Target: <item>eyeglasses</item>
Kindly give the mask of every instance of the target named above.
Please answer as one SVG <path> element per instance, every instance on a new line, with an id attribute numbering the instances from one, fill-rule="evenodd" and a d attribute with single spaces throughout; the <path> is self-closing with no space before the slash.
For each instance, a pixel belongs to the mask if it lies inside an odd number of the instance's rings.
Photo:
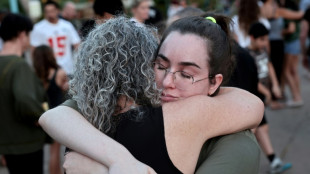
<path id="1" fill-rule="evenodd" d="M 195 80 L 193 76 L 183 71 L 178 71 L 172 72 L 167 68 L 163 65 L 158 62 L 154 62 L 153 65 L 154 63 L 155 72 L 157 77 L 162 78 L 166 77 L 167 74 L 170 73 L 173 75 L 174 85 L 175 83 L 176 88 L 183 90 L 185 90 L 195 83 L 206 79 L 213 78 L 213 76 L 209 75 L 208 77 L 197 80 Z"/>

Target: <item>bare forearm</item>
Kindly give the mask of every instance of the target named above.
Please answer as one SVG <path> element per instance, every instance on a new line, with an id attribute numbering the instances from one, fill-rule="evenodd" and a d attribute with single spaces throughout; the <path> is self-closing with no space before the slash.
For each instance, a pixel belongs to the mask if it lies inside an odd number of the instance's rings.
<path id="1" fill-rule="evenodd" d="M 272 65 L 270 61 L 268 64 L 269 71 L 269 75 L 272 83 L 272 86 L 279 86 L 277 77 L 276 76 L 273 65 Z"/>
<path id="2" fill-rule="evenodd" d="M 228 134 L 236 132 L 247 129 L 255 128 L 260 122 L 262 118 L 263 114 L 264 107 L 262 101 L 258 98 L 252 94 L 241 89 L 235 88 L 221 88 L 220 92 L 217 96 L 213 97 L 201 96 L 197 96 L 188 98 L 186 103 L 182 103 L 180 102 L 179 106 L 187 106 L 185 111 L 184 109 L 173 110 L 173 108 L 181 108 L 177 106 L 171 107 L 173 111 L 176 115 L 190 115 L 191 120 L 189 122 L 193 122 L 193 127 L 203 128 L 204 132 L 205 139 L 221 135 Z"/>
<path id="3" fill-rule="evenodd" d="M 84 117 L 74 110 L 68 107 L 64 106 L 60 106 L 56 108 L 51 110 L 50 110 L 42 115 L 39 121 L 40 124 L 47 133 L 56 140 L 62 144 L 103 164 L 108 167 L 117 161 L 132 158 L 131 154 L 121 145 L 101 132 L 90 124 Z"/>
<path id="4" fill-rule="evenodd" d="M 221 100 L 217 101 L 219 104 L 217 110 L 218 115 L 223 117 L 222 120 L 216 120 L 216 122 L 213 126 L 221 125 L 223 128 L 219 129 L 221 134 L 237 132 L 242 130 L 254 128 L 258 125 L 262 118 L 264 107 L 263 103 L 259 98 L 248 92 L 237 88 L 224 88 L 228 93 L 218 97 L 222 97 Z M 228 132 L 224 132 L 227 128 Z M 225 106 L 228 109 L 224 109 Z"/>
<path id="5" fill-rule="evenodd" d="M 300 11 L 294 11 L 284 8 L 278 8 L 276 12 L 276 16 L 285 18 L 286 19 L 293 20 L 297 20 L 302 18 L 304 14 L 304 12 Z"/>
<path id="6" fill-rule="evenodd" d="M 304 55 L 306 55 L 306 41 L 309 29 L 309 26 L 307 21 L 306 20 L 302 20 L 301 25 L 300 41 L 301 45 L 302 53 Z"/>

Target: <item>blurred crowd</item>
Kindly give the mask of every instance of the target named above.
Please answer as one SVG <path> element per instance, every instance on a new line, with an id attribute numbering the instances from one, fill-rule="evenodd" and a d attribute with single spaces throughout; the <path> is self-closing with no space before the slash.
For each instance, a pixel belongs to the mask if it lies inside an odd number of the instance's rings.
<path id="1" fill-rule="evenodd" d="M 234 81 L 231 85 L 245 89 L 260 97 L 270 109 L 281 109 L 287 107 L 302 107 L 304 103 L 301 93 L 300 76 L 298 66 L 301 60 L 306 73 L 305 76 L 310 79 L 310 49 L 308 49 L 308 38 L 310 34 L 310 0 L 302 0 L 298 2 L 293 0 L 241 0 L 201 1 L 169 0 L 164 12 L 154 0 L 104 0 L 93 0 L 90 8 L 82 12 L 73 1 L 66 1 L 62 7 L 55 1 L 46 1 L 42 3 L 43 19 L 32 21 L 25 15 L 15 14 L 0 9 L 0 85 L 1 100 L 0 143 L 1 164 L 8 167 L 10 173 L 43 173 L 43 154 L 42 147 L 46 143 L 50 144 L 50 155 L 49 170 L 51 174 L 61 173 L 60 157 L 63 153 L 60 144 L 49 138 L 37 124 L 37 120 L 44 111 L 58 106 L 65 100 L 70 77 L 74 73 L 75 51 L 94 27 L 117 15 L 125 13 L 139 26 L 150 25 L 157 28 L 159 38 L 166 27 L 175 21 L 184 17 L 201 15 L 208 10 L 213 10 L 231 17 L 232 21 L 230 30 L 234 34 L 232 39 L 235 44 L 234 53 L 236 61 L 236 69 L 232 77 Z M 289 169 L 292 165 L 291 163 L 283 162 L 275 152 L 269 134 L 269 126 L 265 117 L 262 122 L 256 130 L 255 134 L 263 152 L 270 162 L 270 172 L 279 173 Z M 285 90 L 287 85 L 290 90 Z M 14 118 L 17 114 L 20 118 Z"/>

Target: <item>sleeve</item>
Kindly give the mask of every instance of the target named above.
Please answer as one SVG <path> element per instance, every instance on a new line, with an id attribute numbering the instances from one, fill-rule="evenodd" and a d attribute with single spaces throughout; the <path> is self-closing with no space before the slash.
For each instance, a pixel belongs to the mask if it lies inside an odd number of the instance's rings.
<path id="1" fill-rule="evenodd" d="M 16 116 L 23 122 L 31 123 L 35 123 L 39 118 L 44 111 L 43 104 L 46 100 L 45 91 L 40 81 L 25 61 L 21 61 L 15 64 L 17 69 L 14 74 L 14 78 L 12 88 L 15 101 L 15 106 Z"/>
<path id="2" fill-rule="evenodd" d="M 271 28 L 271 26 L 269 22 L 266 18 L 260 18 L 259 22 L 260 21 L 269 31 Z"/>
<path id="3" fill-rule="evenodd" d="M 238 15 L 237 17 L 236 15 L 232 17 L 232 25 L 230 25 L 231 32 L 235 32 L 239 30 L 239 28 Z"/>
<path id="4" fill-rule="evenodd" d="M 205 151 L 208 154 L 200 154 L 204 159 L 199 158 L 202 162 L 198 167 L 196 174 L 204 174 L 208 173 L 215 174 L 258 174 L 259 168 L 260 150 L 258 145 L 253 134 L 249 131 L 243 131 L 238 133 L 227 135 L 213 140 L 213 143 L 208 143 L 209 147 L 204 146 L 202 147 L 210 149 Z M 202 149 L 202 153 L 204 153 L 204 148 Z"/>
<path id="5" fill-rule="evenodd" d="M 36 47 L 43 44 L 46 44 L 43 39 L 44 37 L 41 32 L 36 28 L 38 27 L 34 27 L 33 31 L 30 34 L 30 42 L 31 46 Z"/>
<path id="6" fill-rule="evenodd" d="M 79 108 L 78 107 L 77 102 L 76 101 L 72 99 L 69 99 L 67 100 L 63 103 L 60 105 L 65 106 L 66 106 L 71 108 L 77 111 L 82 114 Z"/>
<path id="7" fill-rule="evenodd" d="M 71 23 L 69 23 L 70 29 L 71 33 L 70 31 L 71 35 L 71 44 L 75 45 L 76 44 L 77 44 L 81 42 L 81 40 L 76 30 Z"/>

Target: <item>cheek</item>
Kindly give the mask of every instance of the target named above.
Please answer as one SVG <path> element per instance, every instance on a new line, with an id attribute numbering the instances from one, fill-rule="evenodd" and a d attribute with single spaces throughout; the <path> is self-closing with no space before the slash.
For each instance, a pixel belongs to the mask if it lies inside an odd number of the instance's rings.
<path id="1" fill-rule="evenodd" d="M 202 81 L 197 83 L 196 83 L 196 86 L 192 86 L 194 87 L 189 90 L 185 92 L 184 93 L 182 97 L 188 97 L 198 95 L 208 95 L 210 85 L 209 87 L 209 83 L 207 83 Z M 200 83 L 202 84 L 197 84 Z"/>
<path id="2" fill-rule="evenodd" d="M 155 81 L 158 89 L 159 87 L 159 89 L 163 88 L 162 82 L 163 84 L 163 79 L 159 78 L 156 74 Z"/>

